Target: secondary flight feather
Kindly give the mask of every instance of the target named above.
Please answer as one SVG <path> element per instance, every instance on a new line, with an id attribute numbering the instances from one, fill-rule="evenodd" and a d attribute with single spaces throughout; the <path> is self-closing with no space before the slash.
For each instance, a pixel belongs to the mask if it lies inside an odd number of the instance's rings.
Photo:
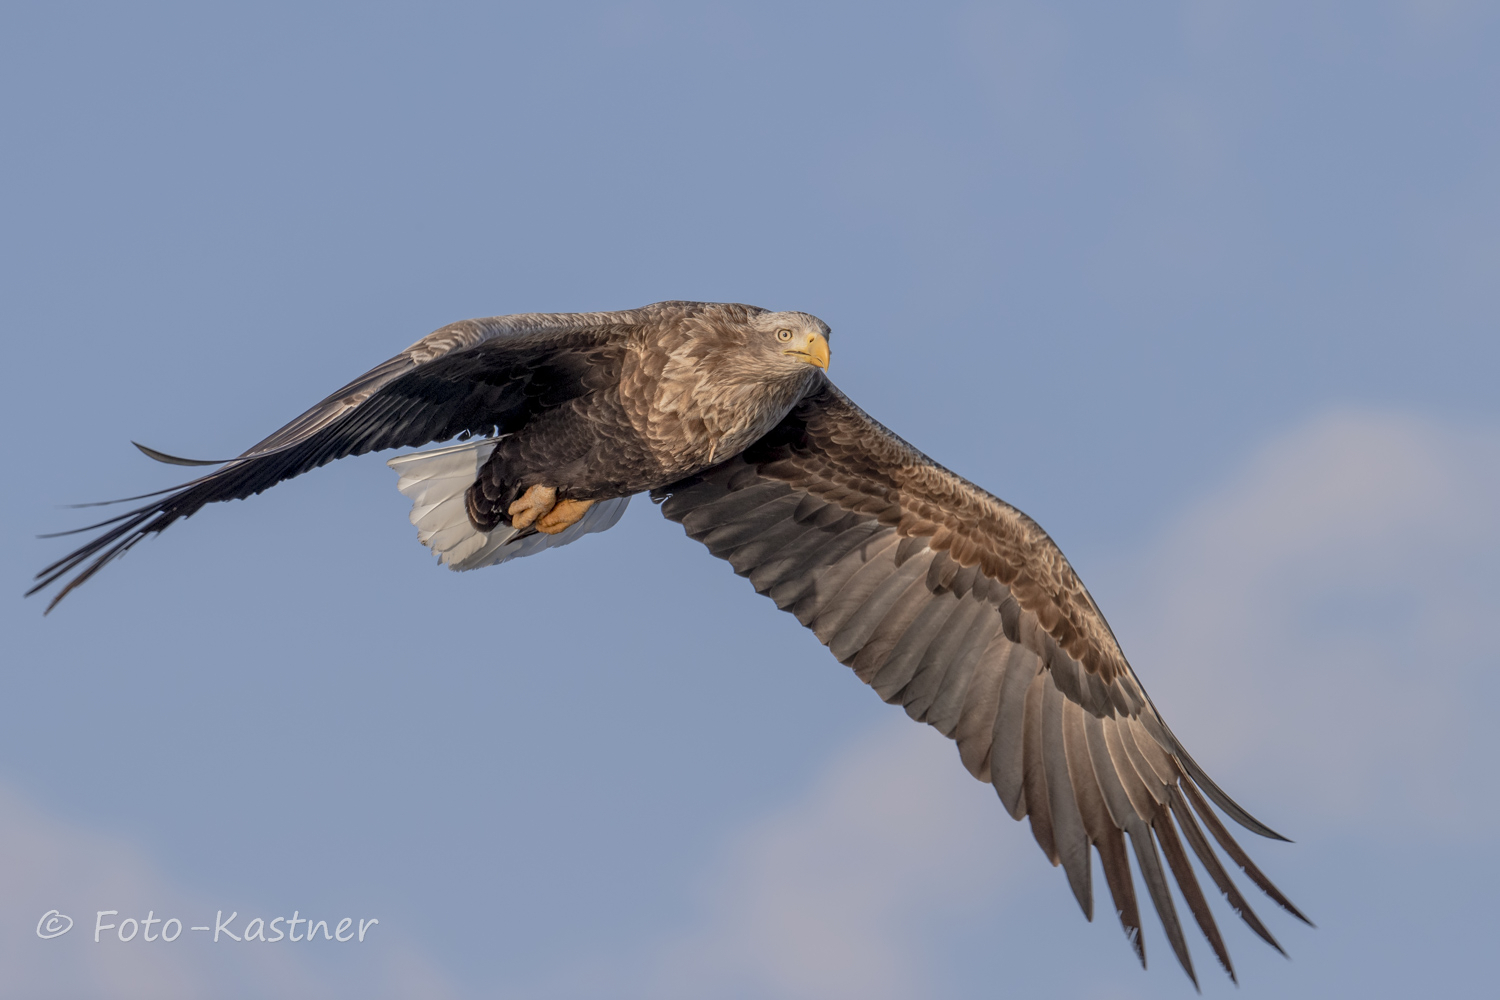
<path id="1" fill-rule="evenodd" d="M 1028 516 L 937 464 L 864 413 L 827 379 L 830 328 L 814 316 L 733 304 L 666 302 L 623 312 L 517 315 L 465 321 L 442 328 L 340 389 L 241 455 L 223 462 L 200 462 L 137 447 L 160 462 L 219 466 L 199 479 L 137 499 L 150 502 L 87 528 L 99 534 L 39 573 L 30 594 L 59 585 L 48 609 L 142 539 L 214 502 L 245 498 L 346 455 L 460 439 L 461 443 L 391 459 L 420 541 L 455 571 L 493 565 L 613 527 L 633 494 L 649 493 L 668 517 L 797 619 L 884 699 L 952 738 L 969 773 L 993 787 L 1012 817 L 1025 818 L 1047 859 L 1063 868 L 1076 901 L 1092 920 L 1092 853 L 1097 853 L 1113 909 L 1142 965 L 1146 962 L 1131 857 L 1179 964 L 1197 982 L 1169 885 L 1174 884 L 1221 966 L 1233 978 L 1234 968 L 1189 855 L 1257 936 L 1281 950 L 1228 873 L 1214 844 L 1265 894 L 1296 918 L 1307 920 L 1249 859 L 1212 807 L 1261 836 L 1282 839 L 1227 796 L 1182 747 L 1147 696 L 1092 598 L 1051 538 Z"/>

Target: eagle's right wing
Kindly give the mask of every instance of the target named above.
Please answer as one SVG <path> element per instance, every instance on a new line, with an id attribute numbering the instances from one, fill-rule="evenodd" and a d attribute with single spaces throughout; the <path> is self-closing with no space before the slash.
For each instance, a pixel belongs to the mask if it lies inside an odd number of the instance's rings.
<path id="1" fill-rule="evenodd" d="M 1209 843 L 1210 835 L 1255 884 L 1295 916 L 1306 919 L 1249 860 L 1204 798 L 1256 833 L 1281 839 L 1222 792 L 1180 745 L 1155 710 L 1086 589 L 1052 540 L 1028 516 L 941 466 L 873 420 L 826 380 L 764 438 L 724 463 L 658 491 L 664 513 L 805 626 L 879 695 L 953 739 L 969 772 L 992 786 L 1014 818 L 1029 817 L 1035 839 L 1053 864 L 1062 864 L 1081 908 L 1092 918 L 1091 851 L 1098 852 L 1115 911 L 1144 964 L 1139 912 L 1128 859 L 1132 853 L 1179 962 L 1197 982 L 1168 885 L 1173 880 L 1230 977 L 1234 970 L 1183 843 L 1257 935 L 1281 950 L 1242 896 Z"/>

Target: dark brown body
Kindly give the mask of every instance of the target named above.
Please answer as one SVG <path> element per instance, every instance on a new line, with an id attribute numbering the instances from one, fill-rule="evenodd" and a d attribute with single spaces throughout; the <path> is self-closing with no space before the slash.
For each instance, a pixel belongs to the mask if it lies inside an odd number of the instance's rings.
<path id="1" fill-rule="evenodd" d="M 508 508 L 533 485 L 555 487 L 558 500 L 605 500 L 657 489 L 703 470 L 743 449 L 776 425 L 816 381 L 812 369 L 772 382 L 753 383 L 754 394 L 733 383 L 719 384 L 712 396 L 702 393 L 704 368 L 722 362 L 726 332 L 741 326 L 745 340 L 755 333 L 745 325 L 762 311 L 739 305 L 685 303 L 650 328 L 626 325 L 599 328 L 570 352 L 555 352 L 525 369 L 525 415 L 499 443 L 467 497 L 470 521 L 484 532 L 509 522 Z"/>

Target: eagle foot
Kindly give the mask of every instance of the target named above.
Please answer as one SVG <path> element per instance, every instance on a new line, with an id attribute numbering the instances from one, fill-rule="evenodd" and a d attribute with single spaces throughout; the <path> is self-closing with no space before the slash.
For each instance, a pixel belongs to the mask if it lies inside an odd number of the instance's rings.
<path id="1" fill-rule="evenodd" d="M 518 530 L 528 528 L 540 518 L 552 511 L 556 505 L 556 488 L 539 485 L 533 485 L 527 489 L 524 495 L 509 506 L 507 512 L 510 517 L 512 527 Z"/>
<path id="2" fill-rule="evenodd" d="M 541 533 L 558 534 L 579 521 L 595 501 L 569 499 L 557 500 L 556 488 L 533 484 L 522 497 L 510 505 L 508 509 L 512 527 L 518 529 L 533 527 Z"/>
<path id="3" fill-rule="evenodd" d="M 556 503 L 552 510 L 538 519 L 534 527 L 540 532 L 550 534 L 560 533 L 579 521 L 595 501 L 586 500 L 565 499 Z"/>

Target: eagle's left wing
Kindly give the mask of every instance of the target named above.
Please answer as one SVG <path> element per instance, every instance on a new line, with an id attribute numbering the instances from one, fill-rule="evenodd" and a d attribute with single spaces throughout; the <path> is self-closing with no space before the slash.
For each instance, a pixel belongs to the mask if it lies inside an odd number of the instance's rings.
<path id="1" fill-rule="evenodd" d="M 1089 594 L 1055 544 L 1029 517 L 940 466 L 880 425 L 825 380 L 770 433 L 735 458 L 654 493 L 664 512 L 809 629 L 883 698 L 956 740 L 963 763 L 976 778 L 991 783 L 1015 819 L 1029 815 L 1034 836 L 1053 864 L 1061 863 L 1084 914 L 1092 916 L 1090 847 L 1097 850 L 1124 931 L 1144 964 L 1139 918 L 1125 842 L 1127 838 L 1177 958 L 1197 983 L 1168 887 L 1168 869 L 1226 972 L 1235 973 L 1184 848 L 1184 839 L 1230 904 L 1260 937 L 1281 950 L 1242 897 L 1208 842 L 1210 834 L 1261 890 L 1294 915 L 1306 919 L 1254 866 L 1205 801 L 1205 795 L 1236 821 L 1262 836 L 1279 837 L 1226 796 L 1181 747 L 1151 703 Z"/>
<path id="2" fill-rule="evenodd" d="M 211 503 L 243 499 L 337 459 L 388 448 L 418 446 L 464 434 L 479 435 L 515 432 L 538 412 L 616 380 L 618 363 L 604 347 L 643 318 L 641 310 L 616 313 L 528 314 L 464 321 L 441 328 L 338 390 L 242 454 L 226 462 L 201 462 L 176 458 L 142 447 L 145 454 L 173 465 L 220 465 L 217 470 L 185 484 L 129 500 L 158 498 L 118 516 L 75 531 L 103 530 L 78 548 L 40 571 L 28 596 L 66 579 L 47 607 L 48 612 L 71 591 L 142 540 Z"/>

